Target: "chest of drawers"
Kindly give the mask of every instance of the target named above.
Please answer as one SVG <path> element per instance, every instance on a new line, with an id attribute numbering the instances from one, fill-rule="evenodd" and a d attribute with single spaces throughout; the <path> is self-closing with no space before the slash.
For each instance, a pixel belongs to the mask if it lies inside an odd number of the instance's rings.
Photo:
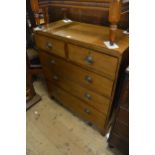
<path id="1" fill-rule="evenodd" d="M 121 66 L 125 66 L 125 63 L 128 58 L 128 36 L 124 35 L 122 30 L 118 30 L 118 36 L 117 41 L 119 48 L 117 49 L 110 50 L 104 45 L 104 41 L 108 40 L 108 28 L 100 26 L 75 22 L 66 22 L 62 20 L 57 22 L 49 24 L 40 31 L 35 31 L 35 38 L 36 44 L 40 51 L 40 57 L 47 83 L 49 92 L 49 94 L 64 106 L 85 121 L 97 128 L 100 132 L 104 134 L 107 126 L 111 111 L 114 98 L 116 85 L 118 80 L 119 71 L 121 70 Z"/>

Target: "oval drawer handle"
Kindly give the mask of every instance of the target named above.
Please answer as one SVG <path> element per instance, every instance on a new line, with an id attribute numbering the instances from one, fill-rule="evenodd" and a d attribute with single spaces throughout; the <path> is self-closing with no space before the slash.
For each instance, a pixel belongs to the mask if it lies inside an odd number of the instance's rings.
<path id="1" fill-rule="evenodd" d="M 51 49 L 52 48 L 52 44 L 48 42 L 47 44 L 47 48 Z"/>
<path id="2" fill-rule="evenodd" d="M 91 114 L 91 111 L 89 109 L 85 108 L 84 111 L 85 113 L 90 114 Z"/>
<path id="3" fill-rule="evenodd" d="M 89 64 L 93 64 L 93 60 L 92 56 L 87 56 L 85 59 L 85 61 Z"/>
<path id="4" fill-rule="evenodd" d="M 56 63 L 55 60 L 51 60 L 50 62 L 51 64 L 55 64 Z"/>
<path id="5" fill-rule="evenodd" d="M 85 95 L 84 95 L 86 99 L 91 100 L 92 98 L 92 97 L 89 93 L 85 93 Z"/>
<path id="6" fill-rule="evenodd" d="M 87 82 L 92 83 L 92 77 L 91 77 L 87 75 L 88 76 L 84 76 L 86 77 L 84 78 Z"/>
<path id="7" fill-rule="evenodd" d="M 54 75 L 53 78 L 54 80 L 58 80 L 59 79 L 57 75 Z"/>

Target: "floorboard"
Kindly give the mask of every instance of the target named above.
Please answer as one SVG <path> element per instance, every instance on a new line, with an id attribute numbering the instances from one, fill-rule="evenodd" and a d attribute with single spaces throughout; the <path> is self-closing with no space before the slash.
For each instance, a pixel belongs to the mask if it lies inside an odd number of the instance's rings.
<path id="1" fill-rule="evenodd" d="M 27 112 L 27 155 L 122 155 L 119 151 L 114 148 L 110 150 L 107 145 L 106 138 L 104 137 L 98 132 L 87 125 L 64 108 L 49 98 L 46 87 L 45 83 L 41 80 L 34 81 L 34 86 L 37 93 L 41 96 L 42 100 L 29 109 Z"/>

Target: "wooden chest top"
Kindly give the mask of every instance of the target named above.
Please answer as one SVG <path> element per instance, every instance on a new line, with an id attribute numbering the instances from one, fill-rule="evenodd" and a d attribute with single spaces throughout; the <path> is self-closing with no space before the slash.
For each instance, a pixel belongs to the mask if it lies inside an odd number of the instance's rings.
<path id="1" fill-rule="evenodd" d="M 109 39 L 109 29 L 108 27 L 100 26 L 89 24 L 72 21 L 62 20 L 52 23 L 49 24 L 43 27 L 42 30 L 36 32 L 36 34 L 40 34 L 58 39 L 79 45 L 84 47 L 96 50 L 100 52 L 103 52 L 109 55 L 114 56 L 120 57 L 126 49 L 128 49 L 129 44 L 128 41 L 128 35 L 124 34 L 123 31 L 123 30 L 118 29 L 117 32 L 116 44 L 118 45 L 118 48 L 114 49 L 109 49 L 105 46 L 104 41 L 108 41 Z"/>

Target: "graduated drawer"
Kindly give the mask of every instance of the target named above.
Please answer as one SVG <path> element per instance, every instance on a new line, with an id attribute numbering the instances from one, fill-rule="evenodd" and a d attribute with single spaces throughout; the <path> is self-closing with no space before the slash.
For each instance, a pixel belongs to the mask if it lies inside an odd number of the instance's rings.
<path id="1" fill-rule="evenodd" d="M 108 112 L 110 101 L 110 100 L 105 97 L 98 94 L 85 88 L 80 86 L 81 85 L 75 84 L 75 83 L 71 81 L 65 80 L 61 77 L 55 73 L 54 72 L 50 72 L 49 74 L 48 70 L 45 70 L 46 74 L 47 74 L 48 80 L 53 81 L 50 83 L 53 83 L 59 87 L 65 90 L 75 96 L 79 98 L 87 103 L 91 106 L 95 108 L 97 110 L 106 115 Z"/>
<path id="2" fill-rule="evenodd" d="M 113 80 L 115 77 L 115 75 L 117 67 L 117 62 L 118 64 L 117 58 L 101 53 L 93 51 L 92 50 L 77 46 L 70 44 L 68 44 L 69 58 L 70 60 L 79 64 L 83 65 L 100 72 L 107 76 L 112 78 Z"/>
<path id="3" fill-rule="evenodd" d="M 35 39 L 37 47 L 43 50 L 49 51 L 50 52 L 61 57 L 65 57 L 64 42 L 56 39 L 50 38 L 43 36 L 39 35 L 35 35 Z"/>
<path id="4" fill-rule="evenodd" d="M 96 74 L 90 71 L 89 71 L 77 66 L 63 60 L 51 55 L 49 55 L 43 52 L 40 53 L 41 59 L 41 61 L 43 65 L 43 68 L 45 68 L 49 70 L 50 71 L 54 71 L 56 74 L 65 79 L 73 81 L 77 84 L 79 84 L 84 87 L 91 90 L 106 96 L 108 97 L 112 97 L 111 96 L 113 85 L 113 81 L 106 78 L 102 76 Z"/>
<path id="5" fill-rule="evenodd" d="M 98 129 L 102 130 L 104 127 L 106 117 L 102 114 L 98 112 L 98 111 L 94 109 L 77 98 L 68 93 L 62 89 L 59 88 L 59 87 L 52 85 L 50 85 L 50 91 L 51 95 L 55 97 L 56 101 L 57 100 L 68 109 L 72 111 L 75 114 L 84 120 L 90 122 L 88 123 L 93 123 Z"/>

